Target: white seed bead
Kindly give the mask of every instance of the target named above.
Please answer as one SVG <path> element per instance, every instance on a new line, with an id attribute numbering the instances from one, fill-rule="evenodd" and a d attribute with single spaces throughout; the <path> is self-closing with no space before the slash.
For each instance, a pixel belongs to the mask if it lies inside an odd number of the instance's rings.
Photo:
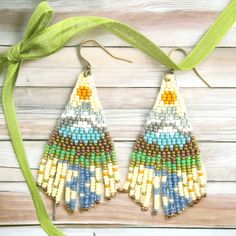
<path id="1" fill-rule="evenodd" d="M 145 168 L 144 171 L 143 180 L 141 190 L 142 193 L 146 193 L 146 185 L 148 177 L 148 168 Z"/>

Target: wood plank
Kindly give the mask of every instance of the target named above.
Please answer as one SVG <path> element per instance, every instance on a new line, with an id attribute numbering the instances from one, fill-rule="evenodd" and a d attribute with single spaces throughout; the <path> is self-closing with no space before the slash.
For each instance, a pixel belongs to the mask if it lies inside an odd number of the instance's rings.
<path id="1" fill-rule="evenodd" d="M 154 104 L 159 90 L 155 88 L 98 88 L 98 94 L 104 109 L 150 109 Z M 229 108 L 233 110 L 236 106 L 234 102 L 235 89 L 226 89 L 218 88 L 220 89 L 200 88 L 181 88 L 180 92 L 184 99 L 188 109 L 192 109 L 196 110 L 199 109 L 203 110 L 220 109 L 218 110 Z M 72 88 L 51 88 L 19 87 L 15 91 L 15 105 L 21 107 L 30 107 L 31 109 L 41 107 L 49 109 L 56 108 L 60 108 L 64 107 L 72 91 Z"/>
<path id="2" fill-rule="evenodd" d="M 223 182 L 215 181 L 209 181 L 207 185 L 207 190 L 208 194 L 213 195 L 220 195 L 224 194 L 235 196 L 236 194 L 236 182 L 229 182 L 227 181 Z M 26 183 L 27 182 L 0 182 L 0 193 L 6 193 L 13 194 L 11 193 L 18 194 L 16 193 L 22 194 L 22 196 L 30 194 L 29 189 Z"/>
<path id="3" fill-rule="evenodd" d="M 0 216 L 0 225 L 4 225 L 6 221 L 7 222 L 11 222 L 13 224 L 38 224 L 38 222 L 35 210 L 35 208 L 31 197 L 28 192 L 28 194 L 16 192 L 12 193 L 2 192 L 0 194 L 0 203 L 1 201 L 0 208 L 1 213 Z M 48 213 L 50 218 L 52 215 L 52 201 L 47 198 L 44 194 L 41 194 L 43 200 Z"/>
<path id="4" fill-rule="evenodd" d="M 203 160 L 206 166 L 207 172 L 208 181 L 236 181 L 236 161 L 235 159 L 236 147 L 235 143 L 198 143 L 202 153 Z M 7 141 L 8 142 L 0 142 L 1 149 L 0 150 L 0 174 L 0 182 L 7 181 L 11 182 L 16 181 L 24 181 L 24 178 L 21 172 L 16 158 L 11 146 L 11 143 Z M 29 141 L 25 141 L 25 146 L 28 158 L 29 164 L 35 177 L 36 177 L 39 164 L 43 150 L 43 148 L 46 142 L 42 141 L 35 142 Z M 134 143 L 132 142 L 115 142 L 115 146 L 119 163 L 121 170 L 121 175 L 123 182 L 127 174 L 127 170 L 129 163 L 131 150 Z"/>
<path id="5" fill-rule="evenodd" d="M 142 212 L 139 207 L 128 198 L 126 194 L 119 194 L 116 198 L 109 202 L 104 202 L 92 210 L 82 214 L 76 212 L 72 215 L 69 215 L 63 207 L 57 207 L 56 212 L 56 223 L 61 224 L 101 224 L 127 226 L 134 226 L 159 227 L 159 226 L 166 227 L 223 227 L 235 227 L 236 201 L 235 195 L 228 195 L 224 194 L 220 195 L 208 195 L 208 197 L 203 199 L 198 205 L 188 210 L 179 216 L 167 221 L 165 220 L 161 211 L 157 217 L 152 217 L 150 212 Z M 33 224 L 37 223 L 34 217 L 34 208 L 30 197 L 20 197 L 18 194 L 0 193 L 1 207 L 1 212 L 3 212 L 0 217 L 0 224 L 8 225 L 21 224 Z M 24 215 L 22 218 L 22 210 L 24 210 Z"/>
<path id="6" fill-rule="evenodd" d="M 129 5 L 123 8 L 119 5 L 113 4 L 113 8 L 108 11 L 99 7 L 87 5 L 88 10 L 80 10 L 80 6 L 77 7 L 74 12 L 65 12 L 55 11 L 53 23 L 69 17 L 91 15 L 111 18 L 125 22 L 133 27 L 137 29 L 159 45 L 162 46 L 194 46 L 213 23 L 224 7 L 222 6 L 217 10 L 211 9 L 208 5 L 205 9 L 195 10 L 197 3 L 191 2 L 194 9 L 187 10 L 179 5 L 179 9 L 174 9 L 170 11 L 166 9 L 167 4 L 163 6 L 151 7 L 145 7 L 141 6 L 139 10 L 133 10 L 137 7 L 130 8 Z M 32 11 L 28 9 L 23 9 L 12 11 L 6 11 L 4 8 L 0 9 L 0 21 L 5 23 L 0 25 L 0 45 L 11 45 L 21 40 L 23 33 Z M 128 45 L 113 35 L 104 32 L 100 30 L 94 30 L 82 34 L 71 41 L 69 45 L 73 45 L 88 37 L 99 39 L 103 44 L 113 46 L 115 45 L 124 46 Z M 218 46 L 231 47 L 236 46 L 234 38 L 236 27 L 234 26 Z M 129 7 L 129 11 L 125 9 Z M 133 2 L 133 4 L 138 4 Z"/>
<path id="7" fill-rule="evenodd" d="M 136 49 L 128 48 L 109 48 L 109 51 L 115 55 L 132 60 L 133 64 L 118 61 L 111 58 L 100 49 L 88 47 L 83 49 L 82 54 L 88 59 L 92 65 L 92 72 L 98 87 L 159 87 L 163 77 L 168 70 L 161 64 L 156 62 Z M 17 81 L 17 86 L 30 86 L 59 87 L 73 87 L 82 69 L 77 55 L 76 48 L 70 47 L 61 50 L 52 55 L 38 60 L 28 61 L 24 62 Z M 233 78 L 236 73 L 235 60 L 236 48 L 217 48 L 209 58 L 202 63 L 198 68 L 199 73 L 208 81 L 212 87 L 236 87 L 236 80 Z M 193 71 L 189 72 L 177 72 L 176 74 L 178 83 L 180 87 L 207 87 L 196 75 Z M 172 57 L 178 62 L 184 56 L 180 53 L 176 52 Z M 0 76 L 0 85 L 3 85 L 3 75 Z M 167 54 L 171 48 L 163 48 Z M 1 47 L 1 50 L 6 51 L 9 47 Z M 190 47 L 185 49 L 190 52 Z M 224 66 L 221 65 L 224 60 Z"/>
<path id="8" fill-rule="evenodd" d="M 101 224 L 108 224 L 135 225 L 155 227 L 161 226 L 164 227 L 220 227 L 230 227 L 234 228 L 236 223 L 236 199 L 234 195 L 229 197 L 226 195 L 208 195 L 208 197 L 204 199 L 196 206 L 182 214 L 170 220 L 165 220 L 161 211 L 155 218 L 151 216 L 150 212 L 142 212 L 139 207 L 131 200 L 127 200 L 127 196 L 124 194 L 119 194 L 115 199 L 107 203 L 103 203 L 92 211 L 87 212 L 81 216 L 78 212 L 70 216 L 63 207 L 58 207 L 56 211 L 56 222 L 62 224 L 67 223 L 71 223 L 75 224 L 80 223 L 90 224 L 94 222 Z"/>
<path id="9" fill-rule="evenodd" d="M 94 10 L 94 8 L 104 11 L 108 12 L 112 10 L 116 10 L 119 9 L 123 11 L 130 12 L 138 12 L 142 11 L 157 12 L 169 11 L 178 10 L 182 10 L 186 11 L 193 10 L 193 6 L 195 11 L 220 11 L 231 1 L 227 0 L 216 1 L 216 3 L 209 1 L 200 0 L 196 3 L 194 0 L 182 1 L 183 4 L 179 4 L 174 0 L 167 0 L 164 2 L 158 2 L 154 0 L 149 0 L 148 3 L 144 0 L 139 0 L 138 2 L 134 0 L 130 0 L 129 2 L 122 0 L 118 2 L 114 2 L 113 0 L 102 0 L 98 3 L 99 2 L 80 2 L 79 4 L 77 0 L 71 0 L 68 4 L 68 1 L 64 0 L 48 0 L 48 2 L 53 9 L 58 12 L 66 12 L 89 11 Z M 13 3 L 7 0 L 1 0 L 1 4 L 0 9 L 5 10 L 15 11 L 24 10 L 33 10 L 37 5 L 41 1 L 21 0 L 17 0 Z"/>
<path id="10" fill-rule="evenodd" d="M 202 108 L 197 103 L 200 99 L 204 101 L 204 97 L 199 96 L 199 100 L 195 101 L 188 99 L 188 112 L 190 124 L 194 127 L 193 132 L 200 141 L 236 141 L 236 121 L 235 104 L 232 104 L 233 100 L 230 98 L 230 94 L 223 97 L 217 97 L 217 92 L 216 95 L 212 95 L 211 100 L 208 105 L 202 102 Z M 132 103 L 127 108 L 121 109 L 105 109 L 104 112 L 110 132 L 115 140 L 135 140 L 138 134 L 142 129 L 147 115 L 149 111 L 148 109 L 136 109 L 131 106 L 139 106 L 144 99 L 139 98 L 138 95 L 132 98 L 127 94 L 128 99 L 127 102 Z M 47 139 L 52 131 L 61 112 L 61 108 L 52 105 L 53 102 L 46 104 L 45 100 L 45 104 L 40 107 L 24 107 L 17 108 L 17 115 L 24 139 L 28 139 L 32 140 L 39 139 Z M 0 140 L 8 140 L 10 139 L 6 125 L 4 115 L 0 113 L 0 127 L 1 131 L 0 136 Z M 114 105 L 115 107 L 117 102 L 115 97 L 111 97 L 113 93 L 109 93 L 109 97 L 111 100 L 104 100 L 103 104 L 107 102 L 106 106 L 112 106 L 112 99 L 115 100 Z M 231 100 L 230 104 L 225 103 L 225 108 L 223 102 L 220 106 L 220 99 L 224 101 Z M 35 97 L 31 99 L 35 99 L 31 103 L 36 103 L 40 106 L 40 102 L 37 101 Z M 146 107 L 151 107 L 151 99 L 147 102 Z M 27 95 L 24 95 L 24 103 L 29 103 L 27 100 Z M 120 97 L 120 103 L 125 102 L 125 98 L 123 101 Z M 190 105 L 190 103 L 195 104 L 196 108 Z M 33 94 L 29 93 L 29 97 L 33 97 Z M 59 102 L 53 98 L 55 103 Z M 215 106 L 219 105 L 219 107 L 213 107 L 213 103 Z M 210 95 L 207 95 L 209 100 Z M 49 96 L 46 93 L 45 96 Z M 215 96 L 215 102 L 213 101 Z"/>
<path id="11" fill-rule="evenodd" d="M 188 236 L 190 232 L 192 236 L 196 236 L 200 235 L 209 236 L 220 236 L 225 235 L 230 236 L 234 236 L 236 230 L 224 229 L 182 229 L 174 228 L 176 229 L 168 228 L 137 228 L 116 228 L 112 227 L 112 228 L 108 227 L 102 228 L 81 228 L 75 226 L 71 227 L 60 227 L 66 235 L 75 236 L 94 236 L 94 231 L 96 234 L 96 236 L 117 236 L 121 235 L 138 236 L 154 235 L 171 236 L 177 234 L 177 235 Z M 0 228 L 0 234 L 6 236 L 15 236 L 19 235 L 30 236 L 33 234 L 35 236 L 45 236 L 45 234 L 41 228 L 37 226 L 29 226 L 21 227 L 14 226 L 10 227 L 4 227 Z"/>
<path id="12" fill-rule="evenodd" d="M 33 236 L 31 235 L 38 236 L 46 236 L 46 234 L 43 230 L 43 229 L 38 226 L 27 226 L 23 227 L 21 226 L 19 227 L 13 226 L 9 227 L 4 227 L 0 228 L 0 234 L 6 236 L 22 236 L 20 235 L 29 236 Z M 93 233 L 96 230 L 94 229 L 69 228 L 63 228 L 63 232 L 67 235 L 73 236 L 77 235 L 82 236 L 94 236 Z M 100 231 L 99 228 L 98 231 Z M 63 227 L 59 227 L 61 228 Z"/>
<path id="13" fill-rule="evenodd" d="M 219 228 L 230 227 L 235 228 L 236 214 L 235 207 L 236 209 L 235 187 L 235 183 L 226 182 L 222 183 L 218 182 L 219 183 L 209 183 L 208 197 L 203 199 L 199 204 L 177 217 L 170 220 L 165 220 L 161 211 L 157 217 L 152 217 L 149 212 L 143 212 L 128 198 L 126 194 L 118 194 L 115 198 L 108 202 L 102 202 L 101 204 L 90 211 L 82 214 L 76 211 L 73 215 L 67 213 L 62 206 L 56 207 L 56 224 L 84 225 L 89 224 L 102 225 L 106 224 L 108 226 L 116 225 L 123 226 L 129 226 L 162 227 L 214 227 Z M 0 216 L 0 225 L 17 225 L 38 224 L 38 223 L 35 217 L 35 210 L 31 199 L 28 192 L 27 194 L 15 189 L 16 185 L 15 183 L 9 183 L 8 192 L 0 192 L 1 212 L 3 212 Z M 51 211 L 51 202 L 47 197 L 43 196 L 43 199 L 49 212 Z M 20 188 L 23 183 L 17 184 Z M 24 216 L 22 216 L 22 212 L 24 209 Z"/>

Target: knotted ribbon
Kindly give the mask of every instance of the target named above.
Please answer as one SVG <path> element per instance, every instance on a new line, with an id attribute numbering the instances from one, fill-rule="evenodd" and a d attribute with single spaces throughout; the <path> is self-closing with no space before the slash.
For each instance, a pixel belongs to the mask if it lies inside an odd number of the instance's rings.
<path id="1" fill-rule="evenodd" d="M 177 64 L 170 58 L 156 45 L 145 36 L 129 26 L 121 22 L 106 18 L 87 16 L 69 18 L 48 27 L 53 15 L 53 11 L 47 2 L 42 2 L 38 5 L 30 19 L 22 40 L 18 44 L 14 45 L 5 53 L 0 53 L 0 72 L 6 66 L 7 70 L 2 91 L 2 102 L 6 120 L 14 149 L 23 174 L 31 192 L 40 224 L 46 233 L 51 236 L 59 236 L 64 235 L 59 229 L 55 227 L 48 216 L 28 163 L 19 125 L 17 120 L 14 103 L 14 89 L 20 67 L 23 60 L 36 59 L 44 57 L 53 53 L 62 48 L 65 44 L 79 33 L 96 28 L 100 28 L 109 32 L 117 36 L 132 46 L 142 51 L 146 54 L 168 67 L 177 70 L 191 70 L 209 55 L 236 21 L 236 0 L 232 0 L 220 15 L 215 22 L 190 53 L 178 64 Z"/>

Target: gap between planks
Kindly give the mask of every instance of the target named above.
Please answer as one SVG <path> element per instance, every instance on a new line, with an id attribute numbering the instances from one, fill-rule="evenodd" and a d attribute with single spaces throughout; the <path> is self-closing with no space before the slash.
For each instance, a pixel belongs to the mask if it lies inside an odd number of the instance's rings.
<path id="1" fill-rule="evenodd" d="M 110 17 L 114 19 L 123 21 L 142 32 L 154 41 L 163 46 L 175 45 L 182 46 L 186 44 L 190 46 L 195 45 L 213 23 L 223 9 L 222 5 L 226 6 L 228 2 L 224 2 L 215 10 L 211 10 L 211 8 L 205 6 L 203 10 L 197 10 L 199 5 L 192 1 L 193 10 L 185 10 L 187 7 L 178 6 L 176 10 L 168 10 L 167 4 L 162 4 L 152 3 L 150 8 L 148 3 L 144 5 L 132 2 L 130 5 L 134 7 L 121 7 L 120 2 L 117 4 L 113 4 L 110 10 L 101 6 L 97 7 L 96 4 L 91 4 L 89 8 L 84 5 L 86 9 L 82 10 L 79 4 L 74 13 L 67 9 L 71 12 L 60 12 L 56 11 L 54 15 L 53 23 L 57 22 L 62 19 L 69 17 L 83 15 L 92 15 L 96 16 Z M 5 24 L 0 25 L 0 44 L 5 44 L 9 45 L 21 40 L 22 35 L 32 11 L 26 9 L 7 11 L 3 8 L 0 15 L 0 22 L 4 22 Z M 73 44 L 87 37 L 98 38 L 106 45 L 128 45 L 112 35 L 100 30 L 94 30 L 85 33 L 70 42 Z M 235 46 L 234 38 L 235 28 L 234 26 L 219 45 L 224 46 Z M 32 8 L 32 2 L 29 6 Z M 189 2 L 188 7 L 192 5 Z M 199 9 L 203 9 L 202 5 Z M 153 24 L 153 22 L 157 22 L 157 24 Z M 176 7 L 176 5 L 169 4 Z"/>
<path id="2" fill-rule="evenodd" d="M 105 54 L 98 48 L 84 48 L 83 55 L 92 63 L 92 72 L 98 87 L 159 87 L 163 76 L 168 72 L 167 68 L 139 51 L 131 48 L 115 48 L 109 49 L 113 54 L 119 56 L 132 60 L 132 64 L 124 62 L 118 62 Z M 76 52 L 76 48 L 63 48 L 63 49 L 45 58 L 23 62 L 16 85 L 16 86 L 39 87 L 73 87 L 81 71 L 81 65 Z M 236 69 L 233 62 L 235 57 L 236 48 L 216 49 L 209 58 L 202 63 L 197 68 L 200 74 L 210 83 L 213 88 L 235 88 L 236 84 L 234 78 L 234 74 L 236 74 Z M 180 87 L 206 87 L 206 85 L 197 77 L 193 71 L 183 72 L 176 72 L 176 77 Z M 178 62 L 184 56 L 177 52 L 173 55 L 173 59 Z M 0 86 L 3 82 L 3 74 L 0 78 Z M 222 67 L 222 60 L 228 66 Z M 166 54 L 171 48 L 165 48 Z M 106 61 L 106 66 L 104 66 L 104 61 Z M 57 81 L 55 84 L 55 76 Z M 191 49 L 187 48 L 188 52 Z"/>
<path id="3" fill-rule="evenodd" d="M 202 158 L 204 163 L 205 163 L 208 174 L 208 181 L 236 181 L 236 172 L 235 174 L 236 164 L 235 157 L 236 147 L 235 143 L 200 143 L 199 146 L 202 152 Z M 2 148 L 0 150 L 0 163 L 1 169 L 0 181 L 24 181 L 24 179 L 21 172 L 10 142 L 0 142 Z M 44 146 L 46 142 L 42 141 L 38 142 L 31 141 L 25 142 L 25 146 L 29 164 L 35 177 L 36 177 Z M 117 153 L 117 157 L 122 174 L 122 180 L 124 181 L 127 174 L 127 169 L 129 164 L 130 158 L 130 153 L 134 142 L 115 142 L 115 148 Z"/>
<path id="4" fill-rule="evenodd" d="M 195 206 L 177 217 L 173 218 L 170 220 L 165 220 L 161 209 L 157 217 L 152 217 L 150 211 L 146 212 L 142 212 L 136 204 L 128 198 L 127 194 L 117 194 L 117 197 L 108 202 L 103 202 L 92 210 L 82 214 L 77 211 L 72 215 L 65 210 L 62 203 L 59 207 L 56 208 L 56 224 L 77 224 L 86 225 L 90 224 L 101 225 L 105 224 L 112 225 L 128 226 L 151 227 L 198 227 L 235 228 L 235 195 L 229 195 L 225 193 L 220 194 L 210 194 Z M 6 225 L 22 224 L 26 225 L 31 224 L 38 224 L 33 203 L 30 196 L 28 195 L 16 193 L 1 193 L 0 198 L 2 205 L 0 218 L 1 224 Z M 43 194 L 41 195 L 46 205 L 46 207 L 50 215 L 52 214 L 52 201 Z M 224 202 L 220 200 L 224 198 Z M 24 215 L 22 215 L 22 211 L 24 211 Z"/>
<path id="5" fill-rule="evenodd" d="M 236 109 L 235 105 L 231 99 L 225 97 L 221 99 L 221 93 L 209 94 L 206 93 L 201 96 L 208 96 L 208 101 L 202 102 L 192 97 L 188 99 L 188 109 L 187 113 L 189 117 L 190 124 L 192 125 L 194 134 L 196 135 L 197 139 L 201 141 L 232 142 L 236 142 Z M 137 108 L 137 106 L 144 107 L 150 106 L 151 108 L 152 99 L 139 99 L 137 93 L 137 100 L 139 100 L 141 104 L 135 104 L 135 101 L 132 101 L 132 96 L 129 96 L 129 103 L 124 104 L 126 107 L 122 109 L 109 109 L 112 105 L 112 101 L 103 96 L 105 100 L 101 102 L 107 106 L 104 110 L 104 112 L 109 130 L 116 141 L 126 141 L 135 140 L 137 135 L 142 129 L 146 117 L 149 111 L 148 109 Z M 38 100 L 32 97 L 31 102 L 36 104 L 29 106 L 17 106 L 16 111 L 22 133 L 24 139 L 39 140 L 47 139 L 56 123 L 57 118 L 59 117 L 62 111 L 62 103 L 52 97 L 52 101 L 46 104 L 46 100 L 37 106 Z M 0 110 L 0 127 L 2 131 L 0 134 L 0 139 L 3 140 L 10 139 L 4 116 Z M 122 106 L 122 99 L 113 99 L 114 101 L 113 106 L 115 107 Z M 21 103 L 29 103 L 26 97 Z M 53 102 L 54 101 L 61 105 L 53 106 Z M 228 94 L 234 96 L 233 90 Z M 109 91 L 106 96 L 113 95 Z M 125 94 L 125 90 L 121 93 Z"/>

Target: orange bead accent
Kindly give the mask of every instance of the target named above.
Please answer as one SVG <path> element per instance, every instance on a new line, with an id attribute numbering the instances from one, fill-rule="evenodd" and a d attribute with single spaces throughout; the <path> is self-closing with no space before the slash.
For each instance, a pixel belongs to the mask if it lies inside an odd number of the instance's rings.
<path id="1" fill-rule="evenodd" d="M 81 100 L 89 100 L 92 94 L 92 89 L 90 87 L 86 86 L 79 86 L 79 88 L 77 90 L 77 96 L 79 96 Z"/>
<path id="2" fill-rule="evenodd" d="M 61 179 L 65 179 L 67 177 L 65 175 L 61 175 L 60 178 Z"/>
<path id="3" fill-rule="evenodd" d="M 165 105 L 167 104 L 172 105 L 170 104 L 174 104 L 174 103 L 177 99 L 177 94 L 173 91 L 164 91 L 164 92 L 161 97 L 161 98 Z"/>
<path id="4" fill-rule="evenodd" d="M 188 177 L 188 181 L 192 181 L 194 179 L 192 177 Z"/>

